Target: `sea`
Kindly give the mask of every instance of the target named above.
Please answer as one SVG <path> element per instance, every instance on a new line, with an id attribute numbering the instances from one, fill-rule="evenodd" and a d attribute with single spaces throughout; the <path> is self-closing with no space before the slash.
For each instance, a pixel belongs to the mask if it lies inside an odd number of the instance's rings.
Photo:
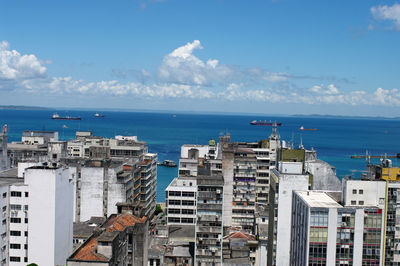
<path id="1" fill-rule="evenodd" d="M 260 126 L 250 125 L 251 120 L 258 120 L 275 121 L 283 124 L 278 129 L 281 139 L 297 147 L 301 144 L 308 149 L 315 149 L 319 158 L 335 167 L 339 178 L 346 176 L 360 177 L 366 168 L 366 159 L 351 159 L 350 155 L 365 155 L 367 150 L 369 154 L 383 156 L 400 154 L 400 119 L 395 119 L 326 117 L 249 115 L 228 114 L 230 115 L 209 114 L 105 111 L 100 113 L 106 116 L 102 118 L 94 118 L 96 111 L 60 110 L 0 110 L 0 125 L 8 124 L 8 141 L 20 141 L 23 130 L 41 130 L 58 131 L 60 140 L 74 140 L 76 131 L 92 131 L 93 135 L 111 138 L 117 135 L 135 135 L 140 140 L 147 142 L 150 152 L 157 153 L 159 162 L 167 159 L 179 162 L 180 148 L 183 144 L 207 144 L 210 139 L 218 140 L 219 135 L 230 134 L 232 141 L 257 141 L 268 138 L 272 130 L 270 126 Z M 157 202 L 163 202 L 165 198 L 165 189 L 171 181 L 178 173 L 178 169 L 158 166 L 157 193 Z M 51 116 L 55 111 L 61 116 L 78 116 L 83 119 L 79 121 L 52 120 Z M 301 126 L 318 130 L 299 130 Z M 392 158 L 394 165 L 399 165 L 400 161 Z M 373 163 L 379 163 L 379 159 L 375 159 Z"/>

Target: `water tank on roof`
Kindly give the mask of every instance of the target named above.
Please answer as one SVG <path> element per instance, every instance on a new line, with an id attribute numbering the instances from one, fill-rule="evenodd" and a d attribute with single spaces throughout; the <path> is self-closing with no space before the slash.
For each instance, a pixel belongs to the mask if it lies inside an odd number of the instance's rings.
<path id="1" fill-rule="evenodd" d="M 209 142 L 209 146 L 215 146 L 215 140 L 214 139 L 210 139 Z"/>

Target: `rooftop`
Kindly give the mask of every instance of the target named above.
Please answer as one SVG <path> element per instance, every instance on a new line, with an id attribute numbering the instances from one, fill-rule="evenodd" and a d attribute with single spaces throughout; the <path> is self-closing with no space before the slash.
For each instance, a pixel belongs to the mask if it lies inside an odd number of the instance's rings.
<path id="1" fill-rule="evenodd" d="M 86 242 L 71 255 L 68 260 L 77 261 L 101 261 L 106 262 L 111 259 L 101 254 L 97 253 L 98 242 L 106 242 L 111 241 L 119 234 L 118 232 L 124 231 L 127 227 L 131 227 L 138 223 L 144 223 L 147 218 L 145 217 L 140 218 L 128 213 L 117 215 L 111 215 L 101 228 L 106 229 L 99 234 L 94 233 Z"/>
<path id="2" fill-rule="evenodd" d="M 252 241 L 257 239 L 256 238 L 254 235 L 243 232 L 236 231 L 238 232 L 233 232 L 223 238 L 226 239 L 243 239 Z"/>
<path id="3" fill-rule="evenodd" d="M 24 179 L 23 181 L 22 177 L 20 180 L 17 176 L 17 168 L 11 168 L 11 169 L 0 171 L 0 186 L 3 185 L 8 185 L 12 184 L 19 183 L 23 184 Z"/>
<path id="4" fill-rule="evenodd" d="M 297 193 L 302 200 L 310 207 L 315 208 L 342 208 L 342 205 L 341 205 L 330 196 L 328 195 L 327 191 L 297 191 L 294 193 Z"/>

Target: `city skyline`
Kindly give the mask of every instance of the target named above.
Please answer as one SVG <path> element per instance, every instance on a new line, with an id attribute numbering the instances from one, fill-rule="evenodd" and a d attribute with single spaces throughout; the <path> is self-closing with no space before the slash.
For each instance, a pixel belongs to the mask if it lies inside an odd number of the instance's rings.
<path id="1" fill-rule="evenodd" d="M 398 49 L 400 25 L 400 4 L 395 1 L 333 3 L 280 1 L 254 2 L 207 1 L 197 2 L 151 0 L 153 1 L 89 2 L 82 3 L 75 1 L 57 4 L 46 1 L 3 4 L 3 15 L 0 19 L 0 77 L 1 105 L 34 105 L 47 107 L 84 108 L 108 108 L 210 112 L 223 112 L 381 116 L 399 116 L 400 93 L 398 89 Z"/>

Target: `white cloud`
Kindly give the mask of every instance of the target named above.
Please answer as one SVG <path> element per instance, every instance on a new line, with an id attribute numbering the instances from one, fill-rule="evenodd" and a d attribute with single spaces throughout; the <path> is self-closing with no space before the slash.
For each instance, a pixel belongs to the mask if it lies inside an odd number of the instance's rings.
<path id="1" fill-rule="evenodd" d="M 46 71 L 46 69 L 36 57 L 35 55 L 22 55 L 15 50 L 10 50 L 9 42 L 3 41 L 0 44 L 0 79 L 10 79 L 14 80 L 19 79 L 29 79 L 41 77 Z"/>
<path id="2" fill-rule="evenodd" d="M 203 49 L 199 40 L 196 40 L 191 43 L 189 43 L 176 49 L 168 55 L 164 57 L 163 61 L 158 70 L 158 74 L 161 81 L 165 82 L 176 83 L 202 85 L 206 85 L 208 86 L 215 83 L 220 83 L 229 77 L 233 72 L 231 68 L 225 65 L 220 65 L 218 60 L 213 59 L 209 59 L 205 62 L 200 59 L 193 54 L 195 50 Z"/>
<path id="3" fill-rule="evenodd" d="M 377 20 L 387 20 L 393 22 L 394 26 L 394 29 L 400 31 L 400 4 L 396 3 L 395 3 L 391 6 L 383 5 L 379 6 L 375 6 L 370 9 L 372 16 Z"/>
<path id="4" fill-rule="evenodd" d="M 327 86 L 322 86 L 316 85 L 310 88 L 309 90 L 314 93 L 318 94 L 327 95 L 332 95 L 339 94 L 339 91 L 334 84 L 330 84 Z"/>
<path id="5" fill-rule="evenodd" d="M 14 50 L 10 50 L 8 42 L 1 42 L 0 47 L 0 90 L 11 89 L 17 91 L 40 94 L 44 96 L 51 94 L 61 96 L 72 95 L 132 97 L 150 100 L 155 98 L 160 99 L 184 99 L 205 100 L 214 99 L 222 102 L 226 101 L 276 103 L 289 104 L 318 104 L 353 105 L 400 106 L 400 91 L 396 89 L 387 89 L 379 88 L 371 92 L 361 90 L 345 92 L 341 90 L 334 84 L 322 85 L 314 85 L 307 89 L 299 89 L 293 86 L 284 86 L 284 82 L 291 80 L 291 74 L 265 71 L 259 68 L 250 68 L 245 71 L 224 65 L 214 58 L 203 61 L 193 55 L 193 51 L 202 47 L 199 41 L 194 41 L 176 49 L 165 57 L 159 69 L 159 74 L 164 78 L 156 80 L 150 72 L 143 69 L 136 74 L 149 82 L 123 82 L 116 80 L 89 82 L 74 79 L 70 77 L 51 77 L 46 74 L 46 69 L 34 55 L 22 55 Z M 268 82 L 275 84 L 273 87 L 269 87 Z"/>
<path id="6" fill-rule="evenodd" d="M 205 86 L 222 85 L 233 83 L 256 82 L 266 82 L 275 83 L 287 81 L 291 76 L 286 73 L 278 73 L 266 71 L 258 68 L 241 69 L 237 67 L 220 64 L 219 60 L 211 59 L 204 61 L 194 55 L 195 50 L 203 49 L 203 48 L 199 40 L 196 40 L 191 43 L 189 43 L 176 49 L 168 55 L 164 57 L 163 61 L 158 70 L 158 75 L 161 81 L 165 82 L 176 83 L 201 85 Z"/>

